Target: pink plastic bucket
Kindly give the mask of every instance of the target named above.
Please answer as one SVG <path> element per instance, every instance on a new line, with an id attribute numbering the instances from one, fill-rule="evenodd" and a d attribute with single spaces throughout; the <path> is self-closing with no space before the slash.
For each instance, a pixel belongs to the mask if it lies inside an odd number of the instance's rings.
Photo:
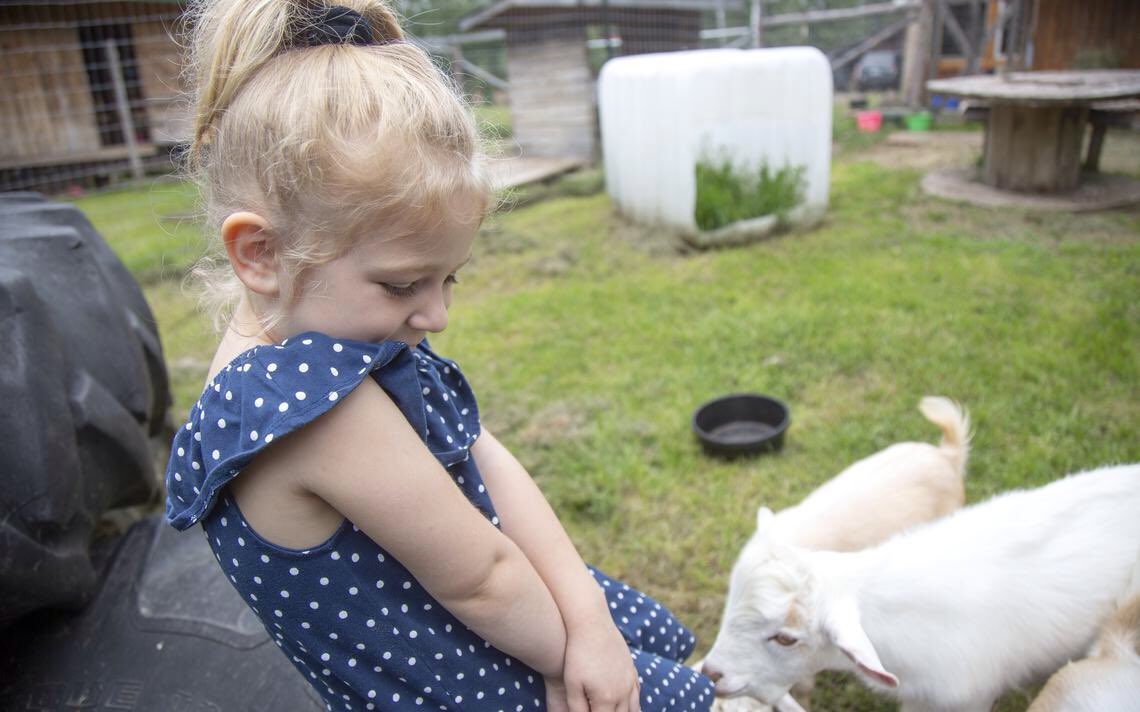
<path id="1" fill-rule="evenodd" d="M 856 113 L 856 122 L 858 130 L 864 132 L 876 132 L 880 130 L 882 123 L 882 114 L 878 111 L 861 111 Z"/>

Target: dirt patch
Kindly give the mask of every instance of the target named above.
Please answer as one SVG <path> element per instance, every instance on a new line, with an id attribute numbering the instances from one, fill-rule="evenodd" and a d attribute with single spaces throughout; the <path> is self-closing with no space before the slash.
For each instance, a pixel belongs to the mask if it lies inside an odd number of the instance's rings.
<path id="1" fill-rule="evenodd" d="M 586 436 L 593 413 L 603 404 L 593 402 L 555 401 L 547 405 L 533 415 L 519 432 L 518 438 L 524 445 L 541 448 L 550 447 L 560 442 L 582 439 Z"/>
<path id="2" fill-rule="evenodd" d="M 908 168 L 926 171 L 941 168 L 961 167 L 981 165 L 985 132 L 958 130 L 919 132 L 899 131 L 891 133 L 882 141 L 856 154 L 859 159 L 868 160 L 888 168 Z M 1103 173 L 1129 175 L 1140 178 L 1140 131 L 1114 129 L 1107 132 L 1101 154 L 1100 169 Z M 1086 145 L 1082 151 L 1082 156 L 1087 155 L 1087 134 Z"/>
<path id="3" fill-rule="evenodd" d="M 883 141 L 859 153 L 858 157 L 890 169 L 904 168 L 927 170 L 938 168 L 975 165 L 981 159 L 984 136 L 981 132 L 965 131 L 932 131 L 928 132 L 894 132 Z"/>
<path id="4" fill-rule="evenodd" d="M 638 250 L 654 256 L 672 256 L 688 254 L 697 251 L 686 243 L 680 234 L 665 227 L 639 224 L 616 213 L 613 223 L 613 237 L 625 243 Z"/>

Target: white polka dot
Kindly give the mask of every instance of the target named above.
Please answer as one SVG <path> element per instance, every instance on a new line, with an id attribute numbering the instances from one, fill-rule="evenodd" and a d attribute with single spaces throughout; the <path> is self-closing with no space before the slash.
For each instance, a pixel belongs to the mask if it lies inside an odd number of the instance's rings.
<path id="1" fill-rule="evenodd" d="M 267 371 L 271 373 L 276 371 L 277 369 L 277 364 L 275 363 L 270 363 L 267 367 Z"/>
<path id="2" fill-rule="evenodd" d="M 351 557 L 351 561 L 354 563 L 358 562 L 360 558 L 358 553 L 353 553 Z"/>
<path id="3" fill-rule="evenodd" d="M 307 395 L 305 392 L 301 391 L 297 391 L 295 394 L 295 398 L 298 400 L 302 401 L 306 399 Z"/>
<path id="4" fill-rule="evenodd" d="M 327 586 L 330 580 L 326 577 L 322 577 L 319 579 L 319 583 L 323 586 Z"/>
<path id="5" fill-rule="evenodd" d="M 309 367 L 307 363 L 301 363 L 298 367 L 299 372 L 303 373 L 307 373 L 309 369 Z"/>
<path id="6" fill-rule="evenodd" d="M 255 399 L 254 403 L 255 407 L 259 408 L 263 405 L 264 401 L 263 397 L 259 397 Z"/>
<path id="7" fill-rule="evenodd" d="M 370 355 L 366 354 L 365 353 L 362 357 L 363 362 L 367 364 L 371 363 L 372 359 Z"/>
<path id="8" fill-rule="evenodd" d="M 284 598 L 289 598 L 290 594 L 287 590 L 281 590 L 280 595 Z"/>
<path id="9" fill-rule="evenodd" d="M 330 367 L 330 371 L 331 375 L 335 377 L 339 376 L 339 374 L 338 370 L 334 367 Z"/>
<path id="10" fill-rule="evenodd" d="M 258 433 L 256 430 L 252 430 L 249 437 L 252 441 L 256 441 L 258 438 Z"/>
<path id="11" fill-rule="evenodd" d="M 182 478 L 180 474 L 181 473 L 175 472 L 173 476 L 176 481 L 181 482 Z"/>
<path id="12" fill-rule="evenodd" d="M 279 406 L 278 407 L 279 412 L 284 412 L 288 410 L 289 406 L 290 405 L 286 402 L 281 402 Z"/>
<path id="13" fill-rule="evenodd" d="M 260 556 L 260 560 L 264 563 L 269 563 L 269 558 L 267 555 L 263 554 Z"/>
<path id="14" fill-rule="evenodd" d="M 342 620 L 346 619 L 348 616 L 347 611 L 343 610 L 342 610 L 338 613 L 338 617 Z"/>
<path id="15" fill-rule="evenodd" d="M 219 450 L 216 449 L 211 452 L 212 457 L 215 461 L 220 459 L 220 454 Z"/>
<path id="16" fill-rule="evenodd" d="M 265 435 L 264 442 L 266 443 L 270 443 L 274 439 L 274 435 L 272 433 Z"/>
<path id="17" fill-rule="evenodd" d="M 310 607 L 310 608 L 314 610 L 319 609 L 319 604 L 317 601 L 313 601 L 309 603 Z"/>
<path id="18" fill-rule="evenodd" d="M 337 391 L 333 391 L 328 394 L 328 400 L 331 401 L 336 401 L 339 397 Z"/>
<path id="19" fill-rule="evenodd" d="M 177 454 L 181 457 L 185 455 L 185 451 L 183 447 L 179 447 L 177 451 Z"/>
<path id="20" fill-rule="evenodd" d="M 339 343 L 334 343 L 332 346 L 334 352 L 340 352 L 343 350 L 343 346 Z"/>
<path id="21" fill-rule="evenodd" d="M 226 426 L 226 421 L 223 419 L 218 419 L 217 424 L 220 429 L 224 429 Z"/>

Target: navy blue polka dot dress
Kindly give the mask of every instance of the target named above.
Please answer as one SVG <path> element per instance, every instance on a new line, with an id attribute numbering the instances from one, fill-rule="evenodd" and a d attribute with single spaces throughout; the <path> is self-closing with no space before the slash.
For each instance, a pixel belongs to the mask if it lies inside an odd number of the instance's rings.
<path id="1" fill-rule="evenodd" d="M 275 345 L 258 346 L 238 356 L 210 382 L 174 439 L 166 476 L 166 515 L 171 525 L 183 530 L 200 523 L 225 574 L 264 624 L 274 641 L 322 696 L 329 710 L 397 710 L 412 709 L 524 711 L 546 709 L 542 676 L 477 636 L 430 596 L 407 570 L 348 520 L 323 544 L 306 550 L 285 549 L 262 539 L 247 523 L 225 487 L 262 448 L 327 411 L 369 376 L 386 391 L 471 503 L 497 527 L 499 520 L 469 449 L 481 432 L 475 399 L 456 365 L 436 355 L 424 341 L 413 349 L 399 342 L 369 343 L 335 339 L 310 331 Z M 616 625 L 626 638 L 641 681 L 643 710 L 708 710 L 712 703 L 712 682 L 681 664 L 694 647 L 694 637 L 659 602 L 591 568 L 606 597 Z"/>

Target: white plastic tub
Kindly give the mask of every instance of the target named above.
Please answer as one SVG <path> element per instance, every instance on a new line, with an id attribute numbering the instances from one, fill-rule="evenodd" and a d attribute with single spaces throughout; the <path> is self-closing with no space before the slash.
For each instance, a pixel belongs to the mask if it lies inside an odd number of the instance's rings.
<path id="1" fill-rule="evenodd" d="M 786 166 L 803 167 L 805 182 L 804 202 L 789 213 L 787 221 L 800 228 L 819 222 L 827 208 L 831 142 L 832 82 L 829 61 L 812 46 L 753 50 L 719 49 L 641 55 L 610 60 L 603 66 L 598 85 L 600 121 L 607 191 L 621 213 L 636 221 L 671 228 L 697 244 L 721 244 L 744 241 L 772 230 L 777 221 L 764 217 L 732 224 L 713 233 L 699 230 L 694 215 L 696 196 L 696 163 L 703 157 L 730 156 L 734 165 L 756 167 L 766 163 L 772 171 Z"/>

